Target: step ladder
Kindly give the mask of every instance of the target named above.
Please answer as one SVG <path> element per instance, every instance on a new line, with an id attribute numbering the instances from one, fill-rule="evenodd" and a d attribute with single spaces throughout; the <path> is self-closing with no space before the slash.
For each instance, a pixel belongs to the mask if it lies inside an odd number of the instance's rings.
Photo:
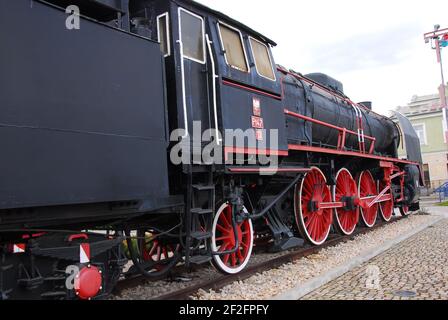
<path id="1" fill-rule="evenodd" d="M 215 186 L 213 183 L 213 174 L 211 168 L 207 174 L 209 176 L 204 179 L 204 175 L 194 174 L 194 170 L 189 170 L 188 175 L 187 197 L 185 209 L 186 219 L 186 224 L 185 263 L 188 268 L 191 264 L 200 265 L 212 261 L 212 251 L 209 243 L 212 236 L 212 226 L 215 207 Z"/>

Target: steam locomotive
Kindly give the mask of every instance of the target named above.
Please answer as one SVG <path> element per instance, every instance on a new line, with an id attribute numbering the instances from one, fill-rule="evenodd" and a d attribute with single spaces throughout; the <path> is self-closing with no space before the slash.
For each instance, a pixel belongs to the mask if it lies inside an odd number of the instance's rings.
<path id="1" fill-rule="evenodd" d="M 389 221 L 397 207 L 404 216 L 419 209 L 419 187 L 422 183 L 420 146 L 417 135 L 406 118 L 397 113 L 398 124 L 374 112 L 369 102 L 355 103 L 346 96 L 342 84 L 329 76 L 319 73 L 304 75 L 276 64 L 271 51 L 276 42 L 229 17 L 193 1 L 183 0 L 2 0 L 0 4 L 0 133 L 1 165 L 0 192 L 0 299 L 101 299 L 110 294 L 131 259 L 132 265 L 125 275 L 142 274 L 150 279 L 168 274 L 175 266 L 211 263 L 221 272 L 235 275 L 247 266 L 254 247 L 263 242 L 272 252 L 285 250 L 305 244 L 322 245 L 332 231 L 350 236 L 359 224 L 372 228 L 378 219 Z M 408 156 L 400 160 L 397 150 L 403 140 Z M 206 159 L 203 153 L 208 148 L 213 150 Z M 207 130 L 208 139 L 200 139 Z M 183 161 L 173 161 L 177 154 Z"/>

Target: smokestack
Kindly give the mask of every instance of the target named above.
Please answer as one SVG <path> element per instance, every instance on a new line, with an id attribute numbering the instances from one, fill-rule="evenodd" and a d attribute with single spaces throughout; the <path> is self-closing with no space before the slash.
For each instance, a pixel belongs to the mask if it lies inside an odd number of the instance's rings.
<path id="1" fill-rule="evenodd" d="M 372 102 L 370 101 L 364 101 L 366 102 L 362 102 L 358 103 L 366 107 L 367 109 L 372 110 Z"/>

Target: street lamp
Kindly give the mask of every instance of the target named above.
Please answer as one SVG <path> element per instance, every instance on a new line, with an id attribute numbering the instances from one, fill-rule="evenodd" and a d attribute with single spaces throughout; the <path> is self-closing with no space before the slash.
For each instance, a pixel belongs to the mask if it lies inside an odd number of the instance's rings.
<path id="1" fill-rule="evenodd" d="M 448 143 L 448 122 L 447 111 L 448 107 L 445 86 L 445 81 L 444 77 L 441 51 L 443 47 L 448 47 L 448 28 L 444 29 L 440 29 L 440 25 L 434 25 L 434 31 L 430 32 L 424 34 L 425 43 L 431 43 L 432 49 L 436 50 L 437 60 L 440 65 L 442 83 L 439 90 L 441 105 L 443 111 L 444 127 L 444 133 Z"/>

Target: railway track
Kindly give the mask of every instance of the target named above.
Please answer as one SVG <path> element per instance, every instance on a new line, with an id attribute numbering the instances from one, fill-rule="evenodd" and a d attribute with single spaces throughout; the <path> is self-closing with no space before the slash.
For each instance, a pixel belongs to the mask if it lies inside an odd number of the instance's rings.
<path id="1" fill-rule="evenodd" d="M 349 236 L 334 235 L 324 244 L 318 247 L 312 246 L 301 247 L 285 253 L 285 254 L 250 266 L 238 274 L 234 275 L 218 275 L 212 279 L 208 279 L 194 284 L 185 288 L 161 295 L 155 296 L 150 300 L 189 300 L 199 290 L 219 290 L 227 285 L 237 281 L 241 281 L 247 279 L 255 274 L 277 268 L 285 264 L 290 263 L 302 258 L 316 254 L 326 248 L 331 247 L 344 242 L 352 240 L 356 237 L 367 233 L 384 226 L 397 222 L 406 217 L 395 217 L 389 222 L 378 222 L 371 228 L 357 228 L 355 232 Z M 140 285 L 151 285 L 151 282 L 140 275 L 135 277 L 121 280 L 118 284 L 114 292 L 115 295 L 119 295 L 124 291 Z M 185 267 L 179 266 L 172 271 L 172 277 L 179 275 L 186 271 Z M 198 267 L 192 270 L 198 270 L 202 267 Z M 162 278 L 154 280 L 164 280 Z"/>

